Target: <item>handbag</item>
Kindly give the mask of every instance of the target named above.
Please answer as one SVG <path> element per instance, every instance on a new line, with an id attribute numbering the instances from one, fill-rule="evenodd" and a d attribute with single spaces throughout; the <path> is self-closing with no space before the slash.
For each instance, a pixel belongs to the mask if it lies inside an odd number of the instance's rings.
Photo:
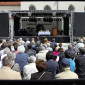
<path id="1" fill-rule="evenodd" d="M 44 71 L 42 74 L 38 79 L 39 81 L 45 73 Z"/>

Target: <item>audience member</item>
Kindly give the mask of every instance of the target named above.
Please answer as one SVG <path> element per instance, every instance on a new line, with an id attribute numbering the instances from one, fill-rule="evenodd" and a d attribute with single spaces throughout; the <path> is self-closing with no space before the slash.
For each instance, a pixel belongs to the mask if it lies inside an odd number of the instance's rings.
<path id="1" fill-rule="evenodd" d="M 80 54 L 81 55 L 75 58 L 76 67 L 76 71 L 74 71 L 78 74 L 79 78 L 85 78 L 85 47 L 84 49 L 83 47 L 79 49 Z"/>
<path id="2" fill-rule="evenodd" d="M 75 70 L 75 62 L 71 59 L 73 59 L 72 56 L 72 55 L 69 51 L 65 53 L 65 57 L 70 61 L 70 67 L 73 73 Z"/>
<path id="3" fill-rule="evenodd" d="M 6 39 L 2 39 L 0 44 L 0 48 L 1 48 L 1 46 L 5 41 L 6 43 Z M 1 50 L 2 49 L 0 49 L 0 50 Z"/>
<path id="4" fill-rule="evenodd" d="M 57 44 L 54 38 L 53 38 L 51 43 L 55 44 L 57 47 Z"/>
<path id="5" fill-rule="evenodd" d="M 36 54 L 36 59 L 40 59 L 46 61 L 46 55 L 47 51 L 46 51 L 44 46 L 41 46 L 40 49 L 39 53 Z"/>
<path id="6" fill-rule="evenodd" d="M 18 63 L 14 63 L 16 62 L 14 61 L 16 57 L 15 53 L 9 52 L 8 51 L 7 56 L 10 56 L 12 59 L 12 63 L 13 61 L 11 69 L 18 72 L 22 72 L 20 70 L 20 67 Z"/>
<path id="7" fill-rule="evenodd" d="M 34 49 L 36 52 L 37 53 L 39 53 L 41 44 L 40 43 L 36 43 L 36 45 Z"/>
<path id="8" fill-rule="evenodd" d="M 66 57 L 65 56 L 63 48 L 59 48 L 58 50 L 59 54 L 58 53 L 59 58 L 58 65 L 59 63 L 59 67 L 60 73 L 62 69 L 61 64 L 62 59 Z"/>
<path id="9" fill-rule="evenodd" d="M 8 46 L 13 53 L 14 49 L 13 43 L 14 43 L 12 39 L 10 39 L 8 45 Z"/>
<path id="10" fill-rule="evenodd" d="M 47 43 L 47 47 L 46 50 L 50 51 L 54 51 L 53 50 L 50 46 L 50 43 Z"/>
<path id="11" fill-rule="evenodd" d="M 29 64 L 24 66 L 23 71 L 24 78 L 22 79 L 26 79 L 30 80 L 31 78 L 31 74 L 38 72 L 37 68 L 36 67 L 36 62 L 35 64 L 36 60 L 36 57 L 34 56 L 30 56 L 28 60 Z"/>
<path id="12" fill-rule="evenodd" d="M 20 53 L 16 54 L 15 63 L 18 63 L 20 67 L 22 79 L 23 77 L 23 67 L 28 64 L 28 60 L 29 56 L 25 53 L 24 54 L 25 50 L 25 47 L 21 45 L 22 46 L 18 46 L 18 52 Z"/>
<path id="13" fill-rule="evenodd" d="M 52 72 L 52 79 L 55 79 L 55 75 L 59 72 L 59 66 L 57 62 L 53 60 L 53 56 L 54 58 L 53 53 L 54 52 L 49 51 L 46 55 L 46 61 L 47 59 L 46 64 L 46 71 L 48 72 Z"/>
<path id="14" fill-rule="evenodd" d="M 14 71 L 11 69 L 13 61 L 12 63 L 12 57 L 7 56 L 3 58 L 2 62 L 3 66 L 0 70 L 0 80 L 21 80 L 21 77 L 19 72 Z"/>
<path id="15" fill-rule="evenodd" d="M 34 50 L 33 49 L 31 44 L 29 44 L 27 45 L 27 49 L 26 53 L 30 56 L 34 55 L 35 57 L 36 55 L 36 51 Z"/>
<path id="16" fill-rule="evenodd" d="M 8 48 L 7 42 L 4 42 L 1 46 L 0 51 L 0 55 L 1 57 L 4 53 L 4 50 L 7 46 Z M 1 60 L 1 59 L 0 58 L 0 60 Z"/>
<path id="17" fill-rule="evenodd" d="M 54 57 L 54 61 L 57 61 L 55 60 L 59 61 L 59 57 L 58 54 L 59 56 L 58 48 L 56 47 L 54 52 L 53 53 Z M 58 56 L 58 57 L 57 58 L 57 56 Z"/>
<path id="18" fill-rule="evenodd" d="M 50 47 L 54 50 L 52 51 L 55 51 L 55 48 L 58 46 L 54 43 L 50 43 Z"/>
<path id="19" fill-rule="evenodd" d="M 21 38 L 19 38 L 19 43 L 20 45 L 24 45 L 25 43 L 25 41 Z"/>
<path id="20" fill-rule="evenodd" d="M 1 69 L 2 65 L 2 59 L 6 56 L 8 55 L 6 54 L 10 52 L 10 50 L 7 46 L 3 51 L 3 54 L 1 56 L 0 67 Z"/>
<path id="21" fill-rule="evenodd" d="M 37 37 L 37 39 L 36 44 L 40 45 L 41 43 L 41 41 L 39 37 Z"/>
<path id="22" fill-rule="evenodd" d="M 71 58 L 74 59 L 76 55 L 75 49 L 73 49 L 71 43 L 70 45 L 69 43 L 68 48 L 69 49 L 65 50 L 65 54 L 66 52 L 70 52 L 71 54 Z"/>
<path id="23" fill-rule="evenodd" d="M 79 48 L 84 47 L 85 46 L 83 42 L 84 41 L 81 41 L 79 40 L 76 45 L 75 48 L 76 53 L 78 54 L 79 52 Z"/>
<path id="24" fill-rule="evenodd" d="M 38 70 L 38 72 L 32 74 L 31 76 L 31 80 L 51 80 L 52 78 L 52 73 L 50 72 L 45 72 L 46 66 L 46 62 L 42 60 L 40 60 L 40 59 L 36 61 L 36 67 Z"/>
<path id="25" fill-rule="evenodd" d="M 15 42 L 13 43 L 14 49 L 14 51 L 13 51 L 16 55 L 18 53 L 17 49 L 18 45 L 17 42 Z"/>
<path id="26" fill-rule="evenodd" d="M 31 41 L 32 48 L 34 48 L 36 45 L 35 39 L 33 37 Z"/>
<path id="27" fill-rule="evenodd" d="M 58 45 L 60 49 L 62 47 L 62 43 L 60 43 Z"/>
<path id="28" fill-rule="evenodd" d="M 55 79 L 78 79 L 78 75 L 70 70 L 70 62 L 67 58 L 63 58 L 62 61 L 62 66 L 63 72 L 60 73 L 55 76 Z"/>

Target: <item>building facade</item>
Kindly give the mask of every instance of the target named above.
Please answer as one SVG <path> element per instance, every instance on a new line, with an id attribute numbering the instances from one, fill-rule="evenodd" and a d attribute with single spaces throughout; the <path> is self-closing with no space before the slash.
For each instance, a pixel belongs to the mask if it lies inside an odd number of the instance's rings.
<path id="1" fill-rule="evenodd" d="M 80 11 L 84 11 L 85 5 L 85 1 L 23 1 L 25 2 L 21 2 L 21 10 L 69 10 Z"/>
<path id="2" fill-rule="evenodd" d="M 4 12 L 2 11 L 7 12 L 10 10 L 20 10 L 21 9 L 20 2 L 0 2 L 0 11 Z"/>

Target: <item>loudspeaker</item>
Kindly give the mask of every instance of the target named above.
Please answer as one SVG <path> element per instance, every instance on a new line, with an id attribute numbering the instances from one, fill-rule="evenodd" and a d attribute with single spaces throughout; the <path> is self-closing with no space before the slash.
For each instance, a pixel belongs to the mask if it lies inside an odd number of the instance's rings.
<path id="1" fill-rule="evenodd" d="M 0 13 L 0 37 L 9 37 L 9 17 L 8 13 Z"/>
<path id="2" fill-rule="evenodd" d="M 73 25 L 73 36 L 76 37 L 85 36 L 85 13 L 83 12 L 76 12 L 75 14 L 74 12 Z"/>

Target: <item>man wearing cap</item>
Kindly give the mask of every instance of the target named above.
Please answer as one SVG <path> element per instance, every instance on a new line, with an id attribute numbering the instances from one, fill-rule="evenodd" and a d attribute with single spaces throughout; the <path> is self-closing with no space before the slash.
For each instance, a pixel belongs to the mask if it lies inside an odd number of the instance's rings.
<path id="1" fill-rule="evenodd" d="M 62 61 L 61 65 L 62 63 L 62 70 L 64 71 L 60 73 L 55 76 L 55 79 L 78 79 L 78 75 L 75 73 L 71 71 L 70 66 L 70 62 L 67 58 L 63 58 Z"/>

